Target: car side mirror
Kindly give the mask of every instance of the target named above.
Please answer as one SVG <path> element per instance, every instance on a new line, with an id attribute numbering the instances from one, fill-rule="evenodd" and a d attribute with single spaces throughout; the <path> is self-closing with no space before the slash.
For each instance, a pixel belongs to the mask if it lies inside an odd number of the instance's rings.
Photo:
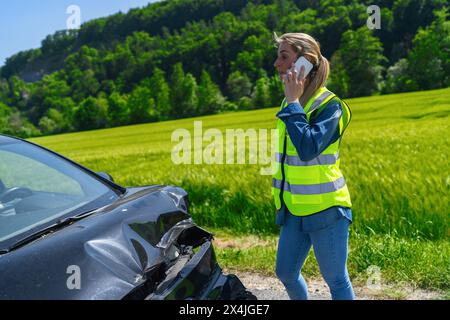
<path id="1" fill-rule="evenodd" d="M 96 172 L 97 174 L 105 179 L 110 180 L 108 181 L 114 182 L 114 181 L 113 177 L 109 174 L 105 172 Z"/>

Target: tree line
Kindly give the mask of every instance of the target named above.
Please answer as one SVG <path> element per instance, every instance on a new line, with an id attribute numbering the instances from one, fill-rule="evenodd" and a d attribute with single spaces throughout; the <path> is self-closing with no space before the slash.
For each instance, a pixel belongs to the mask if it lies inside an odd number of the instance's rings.
<path id="1" fill-rule="evenodd" d="M 18 53 L 7 60 L 0 72 L 0 132 L 26 137 L 174 119 L 232 111 L 278 106 L 283 96 L 282 85 L 272 66 L 277 53 L 272 40 L 272 32 L 306 32 L 319 40 L 323 55 L 331 61 L 331 73 L 327 87 L 343 98 L 439 88 L 449 86 L 450 62 L 449 56 L 450 28 L 445 1 L 420 0 L 416 1 L 402 0 L 380 1 L 382 23 L 380 30 L 370 30 L 366 25 L 368 3 L 353 0 L 289 1 L 176 0 L 159 2 L 146 7 L 87 22 L 77 31 L 60 31 L 44 39 L 41 48 Z"/>

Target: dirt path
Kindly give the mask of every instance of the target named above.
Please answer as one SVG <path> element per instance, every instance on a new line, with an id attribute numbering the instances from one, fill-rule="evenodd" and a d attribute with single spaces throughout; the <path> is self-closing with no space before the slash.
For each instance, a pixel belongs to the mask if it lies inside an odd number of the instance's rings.
<path id="1" fill-rule="evenodd" d="M 417 300 L 428 300 L 441 299 L 443 292 L 430 291 L 419 289 L 415 289 L 407 287 L 396 287 L 382 286 L 381 289 L 376 290 L 361 286 L 354 286 L 355 295 L 358 300 L 382 300 L 386 299 Z M 289 298 L 282 284 L 277 278 L 253 273 L 232 271 L 236 274 L 247 288 L 261 300 L 288 300 Z M 326 300 L 331 299 L 328 287 L 322 279 L 306 279 L 308 284 L 309 294 L 309 299 L 314 300 Z"/>

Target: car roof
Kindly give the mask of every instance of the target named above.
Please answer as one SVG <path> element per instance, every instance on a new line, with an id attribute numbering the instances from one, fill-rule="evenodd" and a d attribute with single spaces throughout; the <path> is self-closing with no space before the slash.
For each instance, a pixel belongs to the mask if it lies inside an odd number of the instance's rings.
<path id="1" fill-rule="evenodd" d="M 10 143 L 14 142 L 18 142 L 22 140 L 14 138 L 13 137 L 7 136 L 0 134 L 0 144 Z"/>

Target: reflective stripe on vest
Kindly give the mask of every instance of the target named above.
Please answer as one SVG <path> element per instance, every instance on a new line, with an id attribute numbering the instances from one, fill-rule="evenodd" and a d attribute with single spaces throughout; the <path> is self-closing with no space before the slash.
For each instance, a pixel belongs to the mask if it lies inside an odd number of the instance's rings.
<path id="1" fill-rule="evenodd" d="M 326 91 L 323 93 L 316 99 L 314 101 L 306 112 L 307 113 L 313 112 L 316 109 L 332 94 L 330 91 Z"/>
<path id="2" fill-rule="evenodd" d="M 303 166 L 324 165 L 335 164 L 339 158 L 339 152 L 336 154 L 322 154 L 315 158 L 311 160 L 307 161 L 302 161 L 299 156 L 286 155 L 284 163 L 285 163 L 291 166 Z M 275 153 L 275 158 L 276 162 L 281 162 L 282 158 L 282 154 L 278 153 Z"/>
<path id="3" fill-rule="evenodd" d="M 344 187 L 346 183 L 344 177 L 341 177 L 336 180 L 331 182 L 323 183 L 319 184 L 303 185 L 289 184 L 286 180 L 284 183 L 284 190 L 289 192 L 295 195 L 306 195 L 321 194 L 336 191 Z M 272 179 L 272 186 L 280 189 L 282 184 L 282 180 Z"/>

